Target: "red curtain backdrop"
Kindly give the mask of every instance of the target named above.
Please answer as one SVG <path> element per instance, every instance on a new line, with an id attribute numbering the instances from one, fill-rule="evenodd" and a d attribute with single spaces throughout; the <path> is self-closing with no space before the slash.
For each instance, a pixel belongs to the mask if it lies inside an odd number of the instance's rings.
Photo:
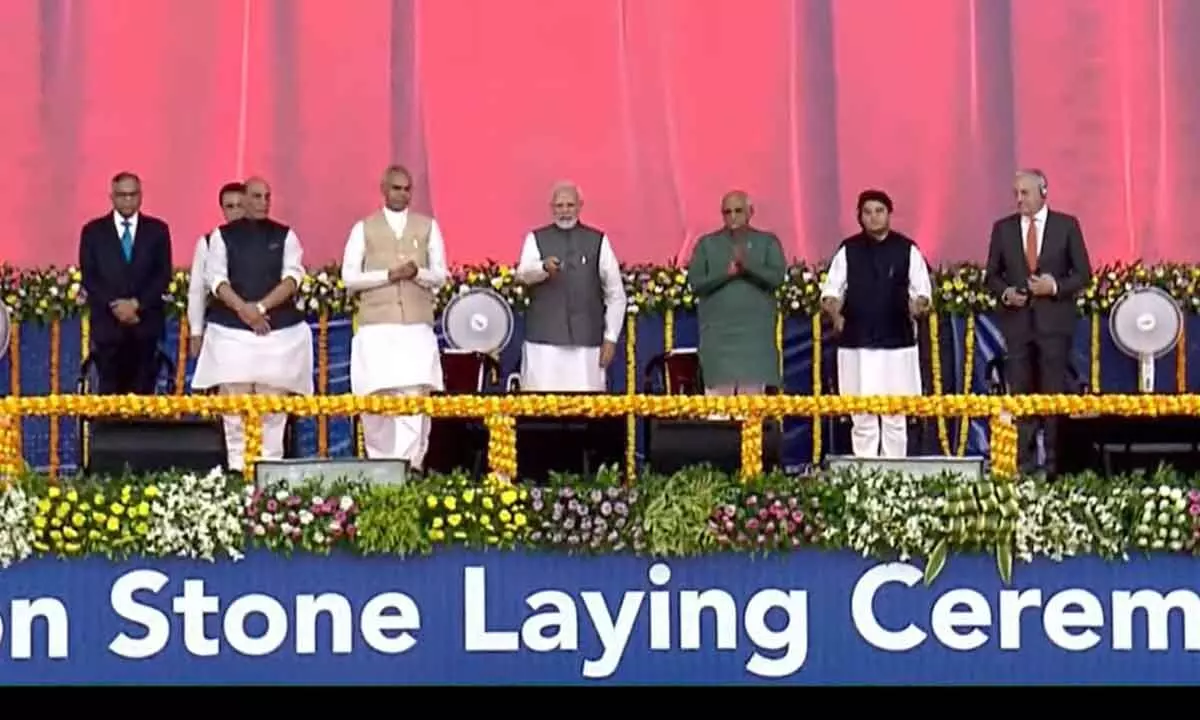
<path id="1" fill-rule="evenodd" d="M 548 190 L 559 179 L 573 179 L 584 189 L 586 220 L 607 230 L 624 262 L 684 261 L 695 237 L 719 224 L 719 195 L 731 188 L 747 189 L 758 207 L 757 223 L 778 231 L 793 258 L 823 260 L 854 226 L 853 199 L 865 186 L 885 188 L 897 202 L 895 225 L 914 236 L 934 261 L 983 260 L 991 221 L 1011 209 L 1011 172 L 1022 164 L 1040 167 L 1050 176 L 1052 206 L 1080 215 L 1095 260 L 1200 260 L 1189 211 L 1200 204 L 1200 91 L 1193 80 L 1200 63 L 1200 3 L 1191 0 L 581 0 L 9 0 L 0 4 L 5 101 L 0 109 L 0 260 L 20 267 L 74 262 L 79 224 L 107 209 L 108 178 L 120 169 L 135 170 L 144 178 L 145 209 L 172 223 L 177 265 L 187 263 L 195 238 L 218 221 L 216 190 L 225 181 L 260 172 L 273 182 L 276 216 L 297 227 L 310 265 L 337 260 L 350 224 L 376 206 L 379 173 L 390 161 L 407 163 L 417 176 L 417 204 L 443 224 L 452 263 L 515 260 L 524 231 L 548 219 Z"/>

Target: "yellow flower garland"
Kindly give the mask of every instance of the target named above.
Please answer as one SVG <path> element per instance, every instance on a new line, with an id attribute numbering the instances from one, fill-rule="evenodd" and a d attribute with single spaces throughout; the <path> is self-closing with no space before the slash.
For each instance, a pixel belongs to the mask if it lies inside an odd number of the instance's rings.
<path id="1" fill-rule="evenodd" d="M 1188 389 L 1187 372 L 1187 325 L 1186 320 L 1180 325 L 1180 332 L 1176 347 L 1176 391 L 1179 393 L 1186 393 Z"/>
<path id="2" fill-rule="evenodd" d="M 184 394 L 186 379 L 188 348 L 190 329 L 186 316 L 181 316 L 179 322 L 179 327 L 177 341 L 174 386 L 174 395 L 180 395 Z"/>
<path id="3" fill-rule="evenodd" d="M 811 318 L 813 345 L 812 376 L 811 395 L 815 398 L 822 396 L 822 362 L 823 358 L 822 335 L 822 322 L 820 314 L 816 314 Z M 814 466 L 820 463 L 822 455 L 822 429 L 821 416 L 812 416 L 812 447 L 811 458 Z"/>
<path id="4" fill-rule="evenodd" d="M 975 315 L 971 314 L 966 317 L 964 340 L 963 390 L 967 393 L 971 393 L 974 368 L 976 321 Z M 971 418 L 964 415 L 960 420 L 958 441 L 956 452 L 957 456 L 964 457 L 969 440 L 969 433 Z"/>
<path id="5" fill-rule="evenodd" d="M 80 343 L 81 353 L 85 358 L 90 352 L 90 319 L 86 314 L 81 318 L 80 327 Z M 79 438 L 80 448 L 80 457 L 76 460 L 81 469 L 89 455 L 90 449 L 89 441 L 90 433 L 88 423 L 82 423 L 80 431 L 83 436 Z"/>
<path id="6" fill-rule="evenodd" d="M 11 323 L 9 356 L 10 360 L 10 397 L 16 398 L 21 396 L 21 323 Z M 23 456 L 23 424 L 20 417 L 18 417 L 13 430 L 15 438 L 13 442 L 18 450 Z"/>
<path id="7" fill-rule="evenodd" d="M 898 414 L 917 416 L 966 416 L 991 418 L 991 461 L 997 473 L 1010 474 L 1016 471 L 1016 440 L 1014 418 L 1035 415 L 1065 415 L 1095 413 L 1120 416 L 1200 415 L 1200 395 L 1175 394 L 1008 396 L 962 395 L 902 397 L 774 395 L 721 397 L 696 395 L 540 395 L 452 395 L 431 397 L 338 395 L 334 396 L 128 396 L 59 395 L 0 398 L 0 416 L 71 416 L 166 417 L 241 414 L 246 418 L 246 476 L 252 477 L 254 464 L 262 449 L 261 416 L 270 413 L 289 413 L 296 416 L 379 414 L 426 414 L 442 417 L 484 417 L 493 433 L 489 440 L 489 465 L 494 474 L 512 477 L 515 472 L 515 416 L 563 417 L 568 416 L 607 417 L 626 415 L 662 417 L 702 417 L 720 414 L 742 418 L 747 424 L 742 439 L 742 459 L 750 472 L 761 466 L 761 420 L 768 415 L 799 416 L 809 415 Z M 8 441 L 0 466 L 20 466 L 19 449 Z"/>
<path id="8" fill-rule="evenodd" d="M 1090 349 L 1089 376 L 1091 393 L 1101 393 L 1101 383 L 1100 364 L 1101 348 L 1100 317 L 1095 315 L 1090 318 Z"/>
<path id="9" fill-rule="evenodd" d="M 61 324 L 60 320 L 56 318 L 51 321 L 49 332 L 49 351 L 50 357 L 49 378 L 51 395 L 58 395 L 61 391 L 60 384 Z M 51 482 L 56 482 L 59 469 L 60 422 L 58 417 L 51 417 L 49 424 L 49 463 L 48 474 Z"/>
<path id="10" fill-rule="evenodd" d="M 637 393 L 637 372 L 636 341 L 637 319 L 634 314 L 626 315 L 625 328 L 626 384 L 626 395 L 631 396 Z M 636 477 L 636 449 L 637 431 L 636 416 L 629 414 L 626 420 L 626 474 L 628 482 L 633 482 Z"/>
<path id="11" fill-rule="evenodd" d="M 940 336 L 940 316 L 936 313 L 931 312 L 927 317 L 930 341 L 929 345 L 930 349 L 929 354 L 931 366 L 931 375 L 934 397 L 943 395 Z M 948 456 L 950 452 L 949 438 L 946 420 L 945 416 L 939 416 L 936 420 L 938 437 L 943 456 Z"/>
<path id="12" fill-rule="evenodd" d="M 329 320 L 327 312 L 322 311 L 318 317 L 317 340 L 317 392 L 321 394 L 328 394 L 328 380 Z M 317 439 L 317 455 L 323 458 L 328 457 L 328 442 L 329 438 L 328 419 L 325 415 L 318 418 Z"/>

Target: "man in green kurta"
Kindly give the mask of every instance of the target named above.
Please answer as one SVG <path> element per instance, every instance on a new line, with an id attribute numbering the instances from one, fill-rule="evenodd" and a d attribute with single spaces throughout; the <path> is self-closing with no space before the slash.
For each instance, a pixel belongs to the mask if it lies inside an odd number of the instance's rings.
<path id="1" fill-rule="evenodd" d="M 746 192 L 734 191 L 725 195 L 722 202 L 723 229 L 700 237 L 689 264 L 688 279 L 698 302 L 700 364 L 707 395 L 762 394 L 766 386 L 781 386 L 775 331 L 778 308 L 775 292 L 785 281 L 787 269 L 782 247 L 777 235 L 751 227 L 753 208 Z"/>

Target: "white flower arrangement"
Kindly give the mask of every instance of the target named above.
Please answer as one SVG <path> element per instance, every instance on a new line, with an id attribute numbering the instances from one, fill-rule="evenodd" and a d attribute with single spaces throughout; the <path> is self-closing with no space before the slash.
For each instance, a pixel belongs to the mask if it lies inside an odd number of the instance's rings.
<path id="1" fill-rule="evenodd" d="M 1025 480 L 1016 485 L 1020 509 L 1015 535 L 1015 556 L 1026 563 L 1039 556 L 1056 561 L 1087 554 L 1098 554 L 1107 558 L 1125 558 L 1126 532 L 1122 518 L 1132 493 L 1126 486 L 1111 486 L 1105 494 L 1098 491 L 1101 486 L 1091 490 L 1083 486 Z"/>
<path id="2" fill-rule="evenodd" d="M 218 467 L 203 477 L 190 473 L 183 475 L 176 481 L 161 485 L 161 494 L 152 504 L 146 543 L 147 552 L 155 556 L 188 558 L 215 561 L 221 553 L 237 561 L 243 557 L 244 531 L 241 521 L 242 501 L 241 494 L 230 486 L 229 482 Z"/>
<path id="3" fill-rule="evenodd" d="M 32 521 L 34 502 L 22 487 L 10 485 L 0 490 L 0 568 L 6 568 L 27 558 L 33 553 L 33 543 L 35 535 Z"/>
<path id="4" fill-rule="evenodd" d="M 927 557 L 938 540 L 939 519 L 937 514 L 940 498 L 929 492 L 928 479 L 914 473 L 893 473 L 869 470 L 854 470 L 829 474 L 821 479 L 841 494 L 840 509 L 826 513 L 826 517 L 836 517 L 840 522 L 827 526 L 822 532 L 824 541 L 846 547 L 865 556 L 894 553 L 902 560 L 918 557 Z"/>
<path id="5" fill-rule="evenodd" d="M 1141 505 L 1134 517 L 1131 530 L 1131 543 L 1142 551 L 1170 551 L 1181 552 L 1192 543 L 1194 530 L 1191 506 L 1200 504 L 1200 496 L 1193 500 L 1194 490 L 1191 495 L 1178 487 L 1162 485 L 1155 487 L 1145 487 L 1141 489 Z"/>

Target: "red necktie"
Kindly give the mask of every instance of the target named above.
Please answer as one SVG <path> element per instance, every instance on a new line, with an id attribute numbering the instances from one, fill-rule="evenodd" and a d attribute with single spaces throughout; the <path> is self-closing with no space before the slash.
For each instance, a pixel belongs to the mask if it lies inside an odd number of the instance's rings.
<path id="1" fill-rule="evenodd" d="M 1035 219 L 1031 217 L 1029 220 L 1029 225 L 1026 238 L 1025 249 L 1028 267 L 1031 273 L 1036 272 L 1038 265 L 1037 230 Z"/>

